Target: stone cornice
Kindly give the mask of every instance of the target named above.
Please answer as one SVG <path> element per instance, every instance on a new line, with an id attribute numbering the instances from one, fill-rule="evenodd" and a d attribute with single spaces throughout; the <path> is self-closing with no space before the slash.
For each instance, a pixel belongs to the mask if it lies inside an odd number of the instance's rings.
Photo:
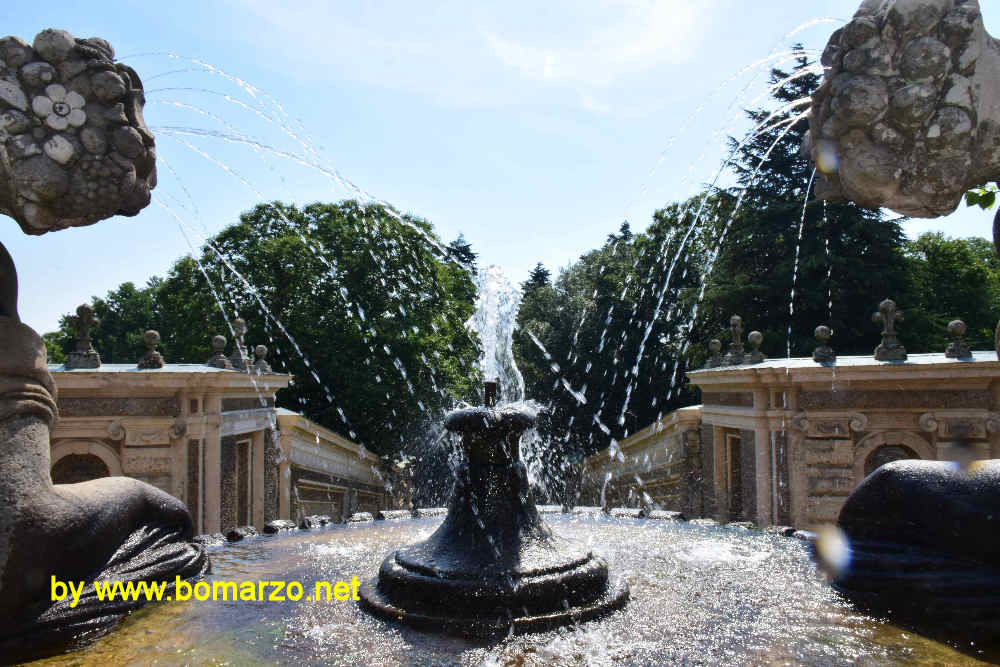
<path id="1" fill-rule="evenodd" d="M 275 373 L 253 374 L 225 371 L 208 372 L 197 370 L 177 370 L 168 365 L 161 369 L 137 371 L 89 370 L 64 371 L 50 366 L 50 371 L 60 394 L 71 394 L 84 393 L 88 395 L 98 392 L 104 395 L 161 395 L 182 391 L 188 393 L 220 393 L 228 395 L 243 394 L 256 397 L 258 390 L 269 395 L 288 385 L 292 375 Z"/>
<path id="2" fill-rule="evenodd" d="M 791 385 L 808 386 L 812 385 L 829 387 L 835 384 L 838 389 L 858 384 L 898 387 L 902 382 L 910 387 L 922 385 L 932 388 L 942 380 L 948 380 L 949 386 L 984 387 L 994 380 L 1000 380 L 1000 362 L 989 358 L 972 361 L 960 361 L 946 358 L 942 355 L 910 355 L 914 362 L 878 362 L 869 357 L 839 357 L 836 365 L 821 365 L 809 359 L 786 359 L 766 362 L 762 365 L 725 367 L 688 372 L 690 382 L 707 391 L 746 391 L 755 388 L 778 388 Z M 987 353 L 975 353 L 983 357 Z"/>
<path id="3" fill-rule="evenodd" d="M 701 418 L 701 406 L 690 406 L 680 408 L 666 415 L 662 419 L 624 439 L 618 443 L 619 447 L 623 452 L 640 447 L 648 440 L 670 435 L 683 426 L 697 427 Z"/>
<path id="4" fill-rule="evenodd" d="M 315 442 L 317 435 L 330 446 L 334 446 L 348 453 L 353 457 L 371 463 L 380 465 L 381 459 L 362 445 L 353 442 L 297 413 L 290 414 L 279 411 L 276 415 L 278 428 L 286 437 L 290 437 L 307 442 Z"/>

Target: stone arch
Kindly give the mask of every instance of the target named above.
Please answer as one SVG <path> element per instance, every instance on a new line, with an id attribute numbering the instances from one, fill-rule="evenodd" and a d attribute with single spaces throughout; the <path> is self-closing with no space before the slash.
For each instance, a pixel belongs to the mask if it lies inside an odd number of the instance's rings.
<path id="1" fill-rule="evenodd" d="M 69 454 L 59 459 L 52 467 L 51 476 L 54 484 L 66 484 L 82 482 L 109 476 L 109 469 L 103 460 L 92 454 Z"/>
<path id="2" fill-rule="evenodd" d="M 878 449 L 886 446 L 897 447 L 915 454 L 915 458 L 934 461 L 937 457 L 934 449 L 928 441 L 916 433 L 905 431 L 886 431 L 869 434 L 859 441 L 855 447 L 854 464 L 855 479 L 859 482 L 865 478 L 865 465 L 872 453 Z"/>
<path id="3" fill-rule="evenodd" d="M 123 472 L 119 455 L 113 448 L 101 442 L 94 440 L 63 440 L 52 444 L 50 457 L 53 468 L 60 460 L 70 455 L 85 456 L 89 455 L 100 459 L 106 467 L 110 476 L 122 476 Z"/>

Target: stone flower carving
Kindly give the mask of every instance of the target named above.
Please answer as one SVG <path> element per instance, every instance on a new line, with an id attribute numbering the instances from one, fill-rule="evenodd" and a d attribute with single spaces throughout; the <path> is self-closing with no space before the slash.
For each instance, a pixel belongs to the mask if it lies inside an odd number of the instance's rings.
<path id="1" fill-rule="evenodd" d="M 17 37 L 0 37 L 0 213 L 14 218 L 26 234 L 40 234 L 69 227 L 89 225 L 114 215 L 135 215 L 149 203 L 156 180 L 154 139 L 145 124 L 141 111 L 145 102 L 142 84 L 134 70 L 114 60 L 114 52 L 109 43 L 99 38 L 78 39 L 63 30 L 43 30 L 30 45 Z"/>
<path id="2" fill-rule="evenodd" d="M 75 91 L 66 91 L 65 87 L 59 84 L 49 84 L 45 90 L 45 95 L 35 96 L 32 101 L 32 109 L 40 117 L 44 119 L 46 125 L 52 129 L 59 131 L 64 130 L 71 126 L 75 128 L 83 125 L 86 120 L 86 114 L 83 109 L 86 102 L 84 97 Z"/>

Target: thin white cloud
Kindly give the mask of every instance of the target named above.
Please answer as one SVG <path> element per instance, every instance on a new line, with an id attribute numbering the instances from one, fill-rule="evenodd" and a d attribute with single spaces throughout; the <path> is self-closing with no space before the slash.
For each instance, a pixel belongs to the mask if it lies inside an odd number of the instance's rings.
<path id="1" fill-rule="evenodd" d="M 246 0 L 238 5 L 257 27 L 256 36 L 267 35 L 268 48 L 282 53 L 274 59 L 329 70 L 334 78 L 346 78 L 381 87 L 417 93 L 451 106 L 497 106 L 554 102 L 561 95 L 568 104 L 596 113 L 644 114 L 652 97 L 662 98 L 661 82 L 648 80 L 655 68 L 695 59 L 702 32 L 696 26 L 713 20 L 711 11 L 670 0 L 552 0 L 541 7 L 537 2 L 514 0 L 500 7 L 447 0 L 429 5 L 406 3 L 330 3 L 319 0 L 304 0 L 282 7 L 266 0 Z M 610 95 L 610 89 L 627 77 L 640 86 L 625 95 Z"/>
<path id="2" fill-rule="evenodd" d="M 584 25 L 574 22 L 572 33 L 561 35 L 561 45 L 533 43 L 517 37 L 506 37 L 485 29 L 481 32 L 495 56 L 504 64 L 517 70 L 525 77 L 533 80 L 601 88 L 609 86 L 626 77 L 645 73 L 664 64 L 676 64 L 692 60 L 701 37 L 696 25 L 709 13 L 691 3 L 681 3 L 671 0 L 617 0 L 601 3 L 600 10 L 590 12 Z M 565 7 L 567 13 L 575 11 L 573 5 Z"/>

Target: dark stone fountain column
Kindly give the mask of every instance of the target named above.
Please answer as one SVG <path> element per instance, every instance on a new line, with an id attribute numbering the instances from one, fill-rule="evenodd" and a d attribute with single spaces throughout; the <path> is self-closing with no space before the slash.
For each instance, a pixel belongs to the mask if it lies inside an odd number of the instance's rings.
<path id="1" fill-rule="evenodd" d="M 519 460 L 520 435 L 535 424 L 535 413 L 526 407 L 508 406 L 499 408 L 491 406 L 451 411 L 444 422 L 447 429 L 461 433 L 466 462 L 458 469 L 447 518 L 428 540 L 391 552 L 381 566 L 378 578 L 361 586 L 362 605 L 379 616 L 429 630 L 478 636 L 538 631 L 603 615 L 626 604 L 629 592 L 626 583 L 609 583 L 608 564 L 585 547 L 554 535 L 541 519 L 533 501 L 524 465 Z"/>

